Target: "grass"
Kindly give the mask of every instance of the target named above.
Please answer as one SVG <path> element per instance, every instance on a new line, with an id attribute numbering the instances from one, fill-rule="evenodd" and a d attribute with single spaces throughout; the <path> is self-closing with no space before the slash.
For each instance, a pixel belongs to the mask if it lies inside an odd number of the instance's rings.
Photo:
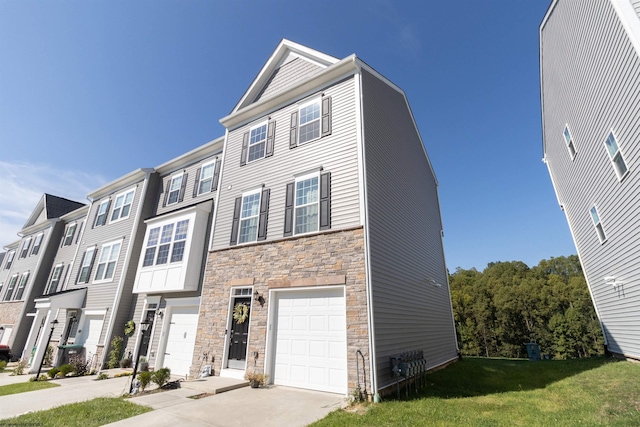
<path id="1" fill-rule="evenodd" d="M 23 383 L 18 383 L 0 386 L 0 396 L 2 396 L 20 393 L 32 391 L 54 387 L 58 387 L 60 385 L 56 384 L 47 382 L 21 382 Z"/>
<path id="2" fill-rule="evenodd" d="M 25 414 L 20 416 L 9 419 L 0 420 L 0 425 L 31 425 L 57 427 L 87 427 L 100 426 L 138 415 L 153 410 L 150 408 L 138 405 L 128 401 L 124 398 L 98 398 L 84 402 L 64 405 L 48 410 Z"/>
<path id="3" fill-rule="evenodd" d="M 576 360 L 531 362 L 522 360 L 467 358 L 441 370 L 428 375 L 427 386 L 422 393 L 410 395 L 409 400 L 389 400 L 379 404 L 366 406 L 360 413 L 348 410 L 338 411 L 315 423 L 313 427 L 338 426 L 413 426 L 419 425 L 442 426 L 528 426 L 536 425 L 571 426 L 579 425 L 594 426 L 640 426 L 640 364 L 603 358 L 580 359 Z"/>

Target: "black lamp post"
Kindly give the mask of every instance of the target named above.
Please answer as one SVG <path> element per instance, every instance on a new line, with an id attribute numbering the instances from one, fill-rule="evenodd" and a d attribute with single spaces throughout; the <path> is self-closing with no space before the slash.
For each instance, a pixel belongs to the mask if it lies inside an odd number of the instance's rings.
<path id="1" fill-rule="evenodd" d="M 56 326 L 58 323 L 57 319 L 54 319 L 51 323 L 50 321 L 51 326 L 50 333 L 47 341 L 45 345 L 45 352 L 42 357 L 40 363 L 38 371 L 36 375 L 36 380 L 38 380 L 40 376 L 41 370 L 44 363 L 45 356 L 46 352 L 46 348 L 48 348 L 49 344 Z"/>
<path id="2" fill-rule="evenodd" d="M 139 354 L 143 339 L 144 339 L 144 333 L 151 324 L 151 322 L 145 320 L 140 323 L 141 328 L 140 338 L 135 350 L 134 365 L 131 383 L 130 384 L 130 395 L 133 391 L 134 385 L 136 378 L 138 366 Z"/>

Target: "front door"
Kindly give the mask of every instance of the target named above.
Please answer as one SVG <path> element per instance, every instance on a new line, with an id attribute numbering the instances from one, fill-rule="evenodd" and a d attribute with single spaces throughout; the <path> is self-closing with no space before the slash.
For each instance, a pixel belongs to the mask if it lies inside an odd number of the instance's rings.
<path id="1" fill-rule="evenodd" d="M 245 369 L 246 363 L 246 358 L 249 324 L 251 301 L 250 297 L 246 298 L 235 298 L 232 310 L 231 326 L 227 367 L 234 369 Z"/>

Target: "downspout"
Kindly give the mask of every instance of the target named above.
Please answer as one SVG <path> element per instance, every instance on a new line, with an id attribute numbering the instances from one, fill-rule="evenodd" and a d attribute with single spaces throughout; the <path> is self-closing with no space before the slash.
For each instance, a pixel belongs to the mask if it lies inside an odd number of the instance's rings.
<path id="1" fill-rule="evenodd" d="M 356 127 L 356 136 L 359 147 L 358 154 L 360 178 L 361 206 L 361 220 L 364 227 L 365 276 L 365 281 L 367 305 L 367 311 L 369 334 L 369 359 L 371 382 L 371 387 L 375 402 L 379 402 L 380 398 L 377 387 L 377 380 L 375 334 L 373 315 L 373 303 L 371 287 L 370 244 L 368 216 L 366 168 L 366 163 L 364 137 L 363 103 L 362 92 L 362 70 L 359 63 L 357 65 L 357 72 L 354 76 L 355 85 L 356 107 L 357 126 Z"/>
<path id="2" fill-rule="evenodd" d="M 145 175 L 143 187 L 138 204 L 133 228 L 129 237 L 129 241 L 127 245 L 127 252 L 123 266 L 122 273 L 118 285 L 112 308 L 108 326 L 105 336 L 106 343 L 104 345 L 102 354 L 99 365 L 101 367 L 103 366 L 106 355 L 109 344 L 108 340 L 111 336 L 114 326 L 117 309 L 121 299 L 123 290 L 123 283 L 127 275 L 127 272 L 132 255 L 131 250 L 140 222 L 140 216 L 145 200 L 146 193 L 148 188 L 150 175 L 155 169 L 144 169 Z"/>

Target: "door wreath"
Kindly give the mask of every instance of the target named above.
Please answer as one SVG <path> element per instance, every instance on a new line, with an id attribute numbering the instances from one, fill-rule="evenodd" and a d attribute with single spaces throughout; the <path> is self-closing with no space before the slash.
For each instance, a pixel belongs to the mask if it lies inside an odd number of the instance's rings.
<path id="1" fill-rule="evenodd" d="M 237 303 L 234 307 L 233 314 L 233 318 L 236 322 L 240 324 L 245 322 L 247 320 L 249 313 L 249 307 L 244 303 Z"/>

